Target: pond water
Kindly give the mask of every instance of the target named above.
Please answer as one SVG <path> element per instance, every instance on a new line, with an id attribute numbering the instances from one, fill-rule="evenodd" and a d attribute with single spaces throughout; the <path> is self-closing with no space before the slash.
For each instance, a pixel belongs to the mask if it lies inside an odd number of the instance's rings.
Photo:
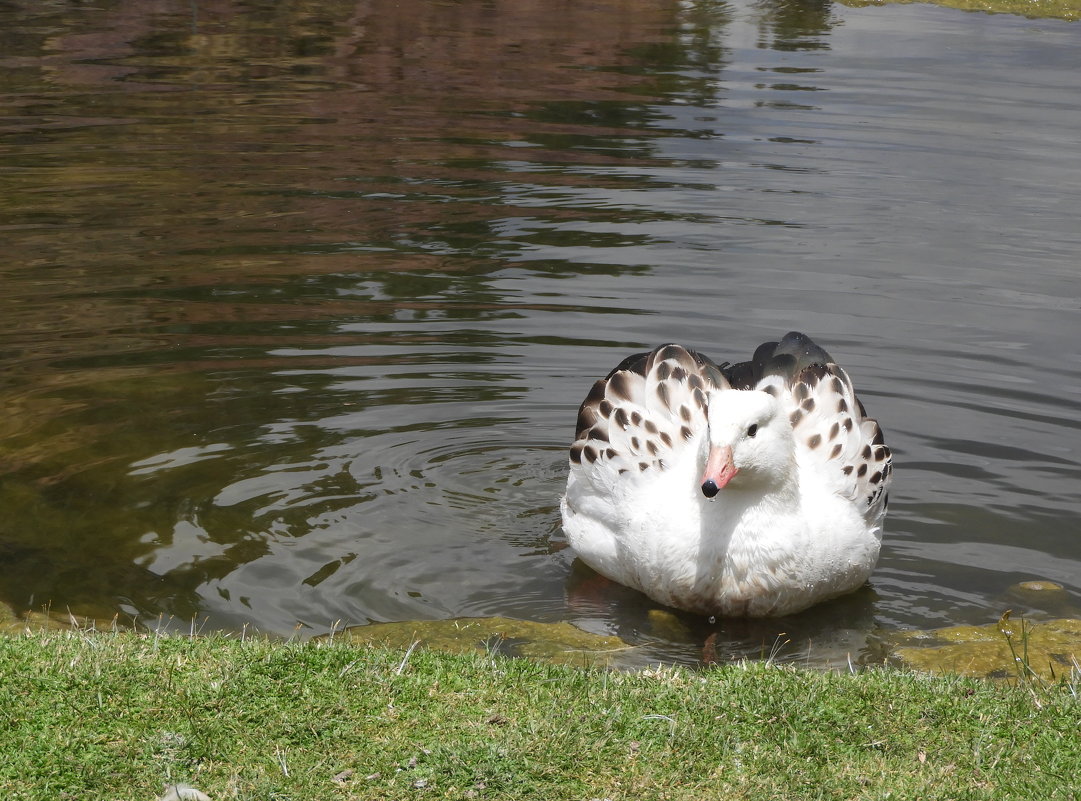
<path id="1" fill-rule="evenodd" d="M 1081 247 L 1081 25 L 912 5 L 859 9 L 818 2 L 607 0 L 579 3 L 402 1 L 62 3 L 17 1 L 0 6 L 0 225 L 6 250 L 0 268 L 0 600 L 20 610 L 41 608 L 309 637 L 346 624 L 496 615 L 541 622 L 566 621 L 639 644 L 637 659 L 695 662 L 712 632 L 720 660 L 770 652 L 812 664 L 870 658 L 877 631 L 996 621 L 1013 583 L 1036 578 L 1061 583 L 1080 607 Z M 631 352 L 678 340 L 720 360 L 746 358 L 759 342 L 803 329 L 845 365 L 894 450 L 896 471 L 882 560 L 865 590 L 787 620 L 750 622 L 661 615 L 641 595 L 600 582 L 566 550 L 558 512 L 577 407 L 591 383 Z"/>

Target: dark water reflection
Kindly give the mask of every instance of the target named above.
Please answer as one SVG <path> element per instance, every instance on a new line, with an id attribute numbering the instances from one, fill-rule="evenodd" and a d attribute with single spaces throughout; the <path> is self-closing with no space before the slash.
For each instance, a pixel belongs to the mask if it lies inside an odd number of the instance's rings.
<path id="1" fill-rule="evenodd" d="M 1001 613 L 1009 584 L 1040 576 L 1081 594 L 1078 307 L 1079 31 L 1076 25 L 912 7 L 854 10 L 826 3 L 516 2 L 159 3 L 9 4 L 0 9 L 0 224 L 6 245 L 1 298 L 0 599 L 23 610 L 48 602 L 83 614 L 198 617 L 212 626 L 317 633 L 342 623 L 480 615 L 571 621 L 650 645 L 645 655 L 694 660 L 707 633 L 720 629 L 721 656 L 762 653 L 785 631 L 790 656 L 822 662 L 859 654 L 874 628 L 990 621 Z M 675 339 L 728 359 L 792 328 L 805 329 L 850 367 L 895 450 L 898 468 L 884 557 L 867 590 L 784 622 L 686 620 L 661 626 L 641 596 L 600 584 L 563 549 L 557 509 L 575 410 L 590 382 L 632 350 Z"/>

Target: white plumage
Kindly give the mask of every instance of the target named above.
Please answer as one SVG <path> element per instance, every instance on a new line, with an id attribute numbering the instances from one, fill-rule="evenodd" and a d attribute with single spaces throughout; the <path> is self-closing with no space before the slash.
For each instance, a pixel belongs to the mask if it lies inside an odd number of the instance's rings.
<path id="1" fill-rule="evenodd" d="M 866 581 L 877 562 L 892 470 L 891 456 L 877 421 L 867 416 L 846 372 L 809 338 L 794 331 L 780 341 L 760 345 L 751 361 L 718 365 L 699 353 L 675 344 L 627 358 L 605 378 L 596 382 L 580 408 L 566 491 L 561 504 L 564 531 L 579 557 L 603 576 L 639 590 L 662 604 L 704 614 L 735 616 L 775 616 L 798 612 L 820 601 L 854 590 Z"/>

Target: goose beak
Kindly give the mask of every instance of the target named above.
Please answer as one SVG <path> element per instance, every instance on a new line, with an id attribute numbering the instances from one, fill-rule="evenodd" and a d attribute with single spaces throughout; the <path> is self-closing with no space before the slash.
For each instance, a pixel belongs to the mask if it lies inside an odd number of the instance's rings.
<path id="1" fill-rule="evenodd" d="M 710 447 L 702 479 L 701 488 L 706 498 L 713 498 L 737 474 L 738 470 L 734 465 L 732 449 L 730 446 Z"/>

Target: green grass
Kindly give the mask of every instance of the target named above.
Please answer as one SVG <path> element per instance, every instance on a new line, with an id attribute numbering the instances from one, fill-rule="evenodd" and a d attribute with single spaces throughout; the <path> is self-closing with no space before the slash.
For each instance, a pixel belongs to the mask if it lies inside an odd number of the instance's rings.
<path id="1" fill-rule="evenodd" d="M 1032 18 L 1054 18 L 1073 21 L 1081 19 L 1081 0 L 842 0 L 843 4 L 853 7 L 861 7 L 891 4 L 909 4 L 915 2 L 928 2 L 938 5 L 963 11 L 1012 14 Z"/>
<path id="2" fill-rule="evenodd" d="M 1073 685 L 1015 687 L 881 669 L 853 675 L 816 673 L 760 665 L 730 666 L 702 673 L 673 669 L 627 674 L 553 666 L 524 660 L 361 648 L 342 643 L 287 644 L 209 637 L 193 639 L 124 633 L 45 632 L 0 639 L 0 788 L 7 799 L 154 799 L 168 782 L 188 782 L 215 799 L 424 799 L 433 798 L 550 799 L 1072 799 L 1081 790 L 1081 702 Z"/>

